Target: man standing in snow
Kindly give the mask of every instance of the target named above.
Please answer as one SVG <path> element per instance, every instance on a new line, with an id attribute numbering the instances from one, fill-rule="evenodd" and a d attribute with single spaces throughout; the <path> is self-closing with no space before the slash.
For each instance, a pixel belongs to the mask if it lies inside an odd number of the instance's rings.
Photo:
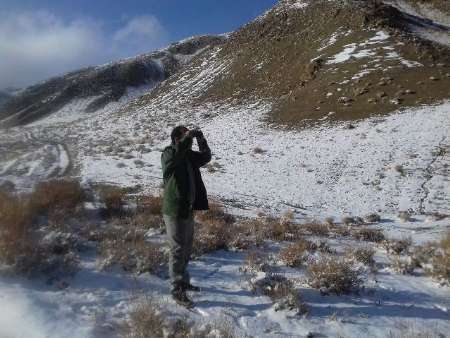
<path id="1" fill-rule="evenodd" d="M 193 215 L 193 210 L 208 210 L 207 193 L 199 169 L 211 160 L 211 152 L 203 133 L 197 129 L 190 130 L 183 126 L 176 126 L 171 133 L 171 145 L 165 148 L 161 157 L 164 183 L 163 216 L 166 227 L 170 249 L 169 260 L 169 270 L 172 286 L 172 295 L 175 301 L 184 306 L 190 307 L 194 305 L 187 295 L 185 291 L 199 291 L 199 288 L 191 284 L 187 266 L 189 262 L 193 243 L 194 222 Z M 192 151 L 193 138 L 197 139 L 199 151 Z"/>

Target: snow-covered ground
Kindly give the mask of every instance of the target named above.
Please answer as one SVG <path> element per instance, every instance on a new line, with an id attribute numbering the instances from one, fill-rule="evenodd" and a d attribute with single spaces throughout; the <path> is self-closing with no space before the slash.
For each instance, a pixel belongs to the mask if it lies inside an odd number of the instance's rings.
<path id="1" fill-rule="evenodd" d="M 179 118 L 177 122 L 202 126 L 213 152 L 213 163 L 218 169 L 204 170 L 204 178 L 210 194 L 223 200 L 243 203 L 253 209 L 260 207 L 280 212 L 292 208 L 309 217 L 324 218 L 328 216 L 363 215 L 373 212 L 395 215 L 398 211 L 411 210 L 416 213 L 429 212 L 449 213 L 450 184 L 448 176 L 450 158 L 447 151 L 450 141 L 447 130 L 450 126 L 449 112 L 450 104 L 446 102 L 440 105 L 403 111 L 390 116 L 374 118 L 354 123 L 354 129 L 348 129 L 345 123 L 325 125 L 300 131 L 290 131 L 267 127 L 263 120 L 268 107 L 263 105 L 235 108 L 225 108 L 214 118 L 205 121 L 199 120 L 208 110 L 193 113 Z M 161 124 L 150 153 L 129 150 L 133 157 L 129 159 L 99 154 L 83 159 L 82 177 L 87 180 L 113 182 L 131 186 L 139 184 L 154 190 L 161 184 L 160 151 L 168 142 L 171 120 L 163 111 L 154 121 L 158 120 Z M 136 158 L 145 163 L 145 167 L 135 165 Z M 253 151 L 257 147 L 261 149 L 260 153 Z"/>
<path id="2" fill-rule="evenodd" d="M 211 52 L 208 60 L 184 71 L 174 80 L 166 81 L 165 91 L 155 98 L 144 97 L 145 105 L 128 102 L 151 88 L 140 88 L 92 115 L 82 113 L 92 99 L 74 101 L 53 115 L 27 126 L 3 131 L 0 135 L 0 183 L 11 180 L 20 189 L 29 189 L 37 181 L 70 173 L 86 183 L 106 182 L 126 186 L 139 186 L 143 192 L 158 193 L 161 183 L 160 151 L 168 144 L 171 129 L 178 124 L 201 127 L 213 152 L 212 162 L 202 173 L 210 196 L 223 202 L 235 214 L 253 216 L 261 211 L 279 215 L 290 209 L 298 222 L 329 217 L 360 216 L 376 212 L 383 220 L 373 227 L 383 230 L 389 238 L 404 238 L 411 236 L 414 243 L 419 244 L 438 239 L 450 228 L 448 218 L 437 222 L 429 213 L 450 214 L 450 102 L 399 111 L 393 114 L 349 123 L 328 122 L 333 111 L 314 128 L 291 130 L 278 125 L 268 125 L 265 120 L 271 109 L 271 103 L 251 98 L 246 103 L 232 101 L 194 106 L 189 105 L 189 99 L 200 97 L 216 79 L 228 71 L 233 60 L 219 59 L 220 46 Z M 424 276 L 401 275 L 389 269 L 387 253 L 378 247 L 376 257 L 380 269 L 377 274 L 368 276 L 360 295 L 340 296 L 321 296 L 319 291 L 300 285 L 303 298 L 311 310 L 305 318 L 286 311 L 276 312 L 269 298 L 251 293 L 240 269 L 246 253 L 222 251 L 203 256 L 190 265 L 193 281 L 204 289 L 196 298 L 197 308 L 195 314 L 175 306 L 168 297 L 168 281 L 148 274 L 137 276 L 118 271 L 106 272 L 99 270 L 94 247 L 83 254 L 80 271 L 67 281 L 69 287 L 60 289 L 57 284 L 47 285 L 44 280 L 30 281 L 0 273 L 0 337 L 93 337 L 114 337 L 116 324 L 125 319 L 135 292 L 156 294 L 170 314 L 206 322 L 222 318 L 232 323 L 238 333 L 252 337 L 304 337 L 309 333 L 332 337 L 385 337 L 409 327 L 430 331 L 431 335 L 444 337 L 450 330 L 450 289 Z M 343 51 L 326 59 L 333 67 L 354 57 L 368 61 L 355 77 L 364 77 L 381 60 L 395 60 L 401 65 L 417 66 L 399 55 L 386 32 L 373 31 L 374 35 L 363 42 L 345 46 Z M 321 53 L 349 32 L 342 31 L 323 42 Z M 397 220 L 399 211 L 410 211 L 415 221 L 403 223 Z M 285 3 L 301 10 L 307 5 L 302 1 L 289 1 Z M 303 278 L 304 271 L 282 270 L 296 278 Z M 333 241 L 335 247 L 362 243 Z M 382 56 L 373 54 L 373 48 L 383 48 Z"/>
<path id="3" fill-rule="evenodd" d="M 340 296 L 323 296 L 319 291 L 299 284 L 302 297 L 310 312 L 305 316 L 296 315 L 293 311 L 277 311 L 269 297 L 255 294 L 250 291 L 246 276 L 240 271 L 246 252 L 229 252 L 221 251 L 206 255 L 191 263 L 189 268 L 193 283 L 202 287 L 202 292 L 193 295 L 196 305 L 195 311 L 187 311 L 170 300 L 168 280 L 147 274 L 136 276 L 117 271 L 103 272 L 98 269 L 93 250 L 83 256 L 82 268 L 73 279 L 67 279 L 68 287 L 59 289 L 57 284 L 47 285 L 42 281 L 31 281 L 10 277 L 0 277 L 0 296 L 2 303 L 0 314 L 0 337 L 15 337 L 58 338 L 64 336 L 78 338 L 116 337 L 118 324 L 125 319 L 135 296 L 141 293 L 154 296 L 168 315 L 177 318 L 186 318 L 198 324 L 219 321 L 231 323 L 238 336 L 255 337 L 305 337 L 309 333 L 325 337 L 388 337 L 390 333 L 397 334 L 412 326 L 419 332 L 430 332 L 430 337 L 445 337 L 450 327 L 450 287 L 441 287 L 428 277 L 403 275 L 393 272 L 389 267 L 383 267 L 375 274 L 370 274 L 359 294 Z M 295 269 L 278 267 L 276 271 L 294 278 L 304 278 L 304 272 Z M 386 253 L 378 249 L 376 256 L 377 263 L 382 264 L 387 261 Z M 356 243 L 331 242 L 333 246 L 352 245 Z M 265 253 L 271 251 L 270 245 Z"/>
<path id="4" fill-rule="evenodd" d="M 299 220 L 350 215 L 360 216 L 374 212 L 381 214 L 383 221 L 374 227 L 384 230 L 389 239 L 411 237 L 416 244 L 439 239 L 449 228 L 448 218 L 438 222 L 423 214 L 429 212 L 450 213 L 449 151 L 450 103 L 445 102 L 439 105 L 401 111 L 393 115 L 352 122 L 352 127 L 347 123 L 331 123 L 303 130 L 286 130 L 278 126 L 267 126 L 264 119 L 271 105 L 266 104 L 210 106 L 173 114 L 166 108 L 151 106 L 128 115 L 110 113 L 108 120 L 102 114 L 54 133 L 78 140 L 80 175 L 85 182 L 112 182 L 129 187 L 140 183 L 146 191 L 158 191 L 160 183 L 160 151 L 168 142 L 169 133 L 173 124 L 199 125 L 203 130 L 213 151 L 214 170 L 204 170 L 204 179 L 210 195 L 224 201 L 234 213 L 250 215 L 263 211 L 278 214 L 291 209 Z M 137 290 L 152 294 L 163 300 L 163 308 L 172 316 L 187 317 L 198 322 L 225 320 L 231 323 L 238 333 L 252 337 L 303 337 L 310 333 L 333 337 L 384 337 L 412 326 L 419 331 L 429 330 L 433 336 L 444 335 L 450 328 L 450 289 L 437 283 L 428 277 L 402 275 L 390 270 L 385 250 L 377 249 L 376 261 L 382 265 L 377 274 L 368 276 L 363 290 L 359 295 L 339 296 L 321 296 L 319 291 L 300 285 L 300 291 L 311 312 L 306 317 L 287 311 L 276 312 L 269 298 L 250 293 L 245 276 L 239 271 L 246 253 L 234 252 L 219 252 L 201 257 L 190 266 L 194 282 L 204 288 L 201 294 L 193 296 L 198 305 L 194 314 L 176 306 L 168 297 L 168 281 L 148 274 L 136 276 L 116 271 L 104 272 L 99 270 L 94 251 L 82 257 L 82 268 L 64 289 L 38 281 L 31 282 L 11 277 L 0 277 L 0 291 L 3 307 L 0 334 L 7 337 L 26 337 L 31 333 L 37 337 L 114 337 L 116 325 L 125 319 Z M 112 154 L 102 151 L 118 139 L 127 139 L 122 153 Z M 400 223 L 395 215 L 401 210 L 411 210 L 415 221 Z M 26 128 L 28 139 L 33 132 L 47 135 L 50 131 L 41 125 Z M 281 270 L 296 278 L 303 278 L 304 271 Z M 139 141 L 145 136 L 149 151 L 138 150 Z M 154 126 L 151 130 L 139 128 L 142 124 Z M 342 247 L 346 243 L 334 242 L 335 247 Z"/>

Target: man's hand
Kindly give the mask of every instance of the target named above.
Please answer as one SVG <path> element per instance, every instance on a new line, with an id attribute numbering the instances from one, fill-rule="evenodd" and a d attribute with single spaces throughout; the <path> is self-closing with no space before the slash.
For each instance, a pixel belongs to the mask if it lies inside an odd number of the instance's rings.
<path id="1" fill-rule="evenodd" d="M 199 129 L 194 129 L 189 131 L 190 136 L 195 138 L 200 139 L 204 137 L 203 132 Z"/>

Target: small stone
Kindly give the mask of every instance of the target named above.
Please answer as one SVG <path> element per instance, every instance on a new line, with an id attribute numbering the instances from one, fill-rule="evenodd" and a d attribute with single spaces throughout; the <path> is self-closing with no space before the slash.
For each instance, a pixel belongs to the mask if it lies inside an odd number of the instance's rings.
<path id="1" fill-rule="evenodd" d="M 357 128 L 352 124 L 350 123 L 348 124 L 343 128 L 345 129 L 349 129 L 349 130 Z"/>
<path id="2" fill-rule="evenodd" d="M 419 81 L 415 84 L 419 85 L 423 85 L 425 83 L 423 81 Z"/>
<path id="3" fill-rule="evenodd" d="M 378 86 L 386 86 L 387 84 L 388 83 L 384 81 L 380 81 L 379 83 L 378 81 Z"/>
<path id="4" fill-rule="evenodd" d="M 369 103 L 375 103 L 378 101 L 374 98 L 370 98 L 366 101 Z"/>
<path id="5" fill-rule="evenodd" d="M 338 103 L 348 103 L 353 101 L 353 99 L 348 97 L 341 97 L 339 98 L 338 99 Z"/>
<path id="6" fill-rule="evenodd" d="M 409 95 L 413 95 L 416 94 L 416 91 L 410 89 L 406 89 L 405 92 L 405 94 Z"/>
<path id="7" fill-rule="evenodd" d="M 369 89 L 364 87 L 365 88 L 357 88 L 355 91 L 356 95 L 361 96 L 359 95 L 363 95 L 369 92 Z"/>
<path id="8" fill-rule="evenodd" d="M 387 96 L 388 95 L 384 92 L 379 92 L 375 95 L 379 98 L 382 98 Z"/>
<path id="9" fill-rule="evenodd" d="M 402 102 L 403 101 L 399 98 L 395 98 L 389 101 L 391 102 L 391 103 L 396 105 L 400 105 Z"/>
<path id="10" fill-rule="evenodd" d="M 394 95 L 398 97 L 401 96 L 405 95 L 407 93 L 403 90 L 401 90 L 399 91 Z"/>
<path id="11" fill-rule="evenodd" d="M 432 76 L 428 78 L 430 79 L 428 80 L 434 81 L 438 81 L 439 79 L 439 78 Z"/>

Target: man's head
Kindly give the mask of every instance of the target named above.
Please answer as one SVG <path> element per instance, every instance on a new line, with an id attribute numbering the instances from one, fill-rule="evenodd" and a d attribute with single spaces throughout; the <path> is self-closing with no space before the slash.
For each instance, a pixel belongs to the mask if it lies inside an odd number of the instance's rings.
<path id="1" fill-rule="evenodd" d="M 177 144 L 181 139 L 189 130 L 188 128 L 182 125 L 181 125 L 174 128 L 171 133 L 171 138 L 172 144 Z"/>

